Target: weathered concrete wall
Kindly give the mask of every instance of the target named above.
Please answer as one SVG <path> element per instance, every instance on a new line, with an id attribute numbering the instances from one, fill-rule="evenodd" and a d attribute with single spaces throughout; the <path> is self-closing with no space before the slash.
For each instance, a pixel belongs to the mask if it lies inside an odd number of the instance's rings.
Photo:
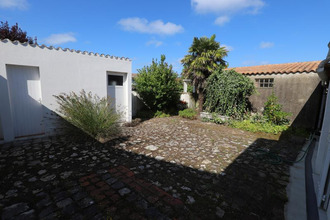
<path id="1" fill-rule="evenodd" d="M 264 104 L 273 91 L 278 98 L 279 103 L 283 105 L 283 110 L 292 113 L 291 120 L 292 126 L 310 128 L 314 127 L 316 120 L 317 120 L 322 93 L 322 88 L 320 84 L 320 80 L 317 73 L 310 72 L 312 73 L 279 74 L 260 74 L 247 76 L 254 82 L 258 92 L 250 97 L 250 100 L 254 109 L 259 112 L 263 111 Z M 260 88 L 256 80 L 263 78 L 274 78 L 274 84 L 273 88 Z"/>

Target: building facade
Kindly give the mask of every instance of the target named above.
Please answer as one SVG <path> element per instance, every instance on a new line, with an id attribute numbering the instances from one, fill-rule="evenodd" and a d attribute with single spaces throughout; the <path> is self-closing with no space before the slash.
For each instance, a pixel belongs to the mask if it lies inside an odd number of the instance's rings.
<path id="1" fill-rule="evenodd" d="M 0 140 L 9 141 L 19 138 L 27 137 L 37 135 L 48 135 L 52 133 L 56 130 L 56 123 L 52 120 L 58 107 L 54 95 L 73 92 L 79 93 L 82 90 L 98 95 L 100 97 L 105 97 L 109 96 L 115 100 L 117 110 L 122 112 L 122 117 L 124 121 L 130 121 L 132 116 L 131 113 L 131 60 L 102 54 L 50 47 L 24 43 L 24 45 L 16 41 L 5 40 L 0 41 Z"/>
<path id="2" fill-rule="evenodd" d="M 258 92 L 250 97 L 250 101 L 254 110 L 261 113 L 268 98 L 273 92 L 278 98 L 279 103 L 283 106 L 283 110 L 292 114 L 290 118 L 293 126 L 298 127 L 313 128 L 316 126 L 323 92 L 320 79 L 316 71 L 316 70 L 321 61 L 314 61 L 310 62 L 303 62 L 280 64 L 263 65 L 259 66 L 241 67 L 233 68 L 238 72 L 250 78 L 254 83 Z"/>

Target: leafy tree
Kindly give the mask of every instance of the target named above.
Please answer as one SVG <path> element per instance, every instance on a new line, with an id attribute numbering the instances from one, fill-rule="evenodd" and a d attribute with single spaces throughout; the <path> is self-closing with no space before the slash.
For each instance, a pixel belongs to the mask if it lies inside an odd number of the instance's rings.
<path id="1" fill-rule="evenodd" d="M 156 60 L 152 60 L 152 64 L 143 68 L 138 70 L 139 73 L 135 79 L 135 87 L 139 95 L 145 103 L 151 110 L 156 111 L 168 111 L 171 109 L 175 108 L 179 101 L 181 89 L 181 84 L 177 79 L 177 75 L 172 69 L 172 65 L 168 65 L 165 61 L 166 58 L 165 55 L 161 55 L 161 59 L 159 63 L 156 58 Z"/>
<path id="2" fill-rule="evenodd" d="M 273 92 L 268 98 L 264 106 L 264 111 L 263 113 L 267 120 L 272 123 L 278 125 L 284 125 L 289 124 L 289 120 L 288 117 L 292 114 L 282 111 L 282 104 L 281 106 L 278 102 L 278 99 Z"/>
<path id="3" fill-rule="evenodd" d="M 1 22 L 0 31 L 0 39 L 2 40 L 7 38 L 8 39 L 12 41 L 18 40 L 19 42 L 23 43 L 28 42 L 29 44 L 33 44 L 33 42 L 32 38 L 27 36 L 27 33 L 20 28 L 19 28 L 17 23 L 11 27 L 9 27 L 9 25 L 7 21 L 5 22 Z"/>
<path id="4" fill-rule="evenodd" d="M 223 57 L 227 56 L 228 51 L 224 47 L 220 47 L 220 43 L 215 40 L 216 35 L 212 35 L 211 38 L 203 37 L 199 38 L 195 37 L 191 46 L 188 52 L 189 54 L 184 57 L 181 61 L 184 67 L 183 72 L 183 76 L 192 80 L 192 82 L 195 87 L 198 94 L 198 101 L 199 107 L 198 111 L 200 112 L 203 110 L 204 96 L 204 90 L 206 86 L 206 79 L 220 66 L 227 66 L 227 64 Z"/>
<path id="5" fill-rule="evenodd" d="M 215 112 L 220 114 L 236 118 L 241 118 L 248 109 L 249 105 L 248 97 L 254 93 L 255 87 L 252 81 L 248 78 L 238 73 L 234 70 L 223 70 L 223 68 L 218 68 L 207 80 L 207 85 L 205 106 L 207 110 L 211 112 Z"/>

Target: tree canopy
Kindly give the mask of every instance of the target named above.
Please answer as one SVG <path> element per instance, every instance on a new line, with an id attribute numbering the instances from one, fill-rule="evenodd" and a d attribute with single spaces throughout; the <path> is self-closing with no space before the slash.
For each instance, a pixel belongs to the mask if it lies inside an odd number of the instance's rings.
<path id="1" fill-rule="evenodd" d="M 139 95 L 145 103 L 151 110 L 156 111 L 161 111 L 165 112 L 173 108 L 175 108 L 179 101 L 181 89 L 181 84 L 177 79 L 177 75 L 172 69 L 172 65 L 168 65 L 165 61 L 166 58 L 165 55 L 161 55 L 161 59 L 159 63 L 157 60 L 152 60 L 152 64 L 143 68 L 138 70 L 139 73 L 135 79 L 136 86 L 135 87 Z"/>
<path id="2" fill-rule="evenodd" d="M 8 40 L 14 41 L 16 40 L 22 43 L 29 42 L 27 43 L 32 44 L 34 43 L 32 38 L 27 36 L 27 32 L 23 31 L 18 25 L 17 23 L 14 25 L 10 27 L 9 26 L 8 22 L 2 22 L 1 20 L 0 33 L 0 38 L 1 40 L 6 39 L 10 39 Z"/>
<path id="3" fill-rule="evenodd" d="M 204 37 L 199 38 L 195 37 L 191 46 L 188 51 L 188 54 L 180 61 L 183 65 L 183 76 L 187 78 L 192 80 L 193 85 L 196 87 L 198 95 L 199 112 L 202 111 L 204 100 L 204 91 L 206 84 L 206 79 L 217 69 L 221 66 L 227 67 L 227 62 L 223 58 L 227 56 L 228 51 L 223 47 L 221 47 L 219 42 L 215 41 L 215 35 L 212 35 L 210 38 Z"/>

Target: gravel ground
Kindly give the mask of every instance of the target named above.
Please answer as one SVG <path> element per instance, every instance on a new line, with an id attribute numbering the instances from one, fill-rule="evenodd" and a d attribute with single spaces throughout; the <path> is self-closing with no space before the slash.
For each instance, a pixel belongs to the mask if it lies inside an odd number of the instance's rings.
<path id="1" fill-rule="evenodd" d="M 289 163 L 275 164 L 265 158 L 259 158 L 260 149 L 275 152 L 289 160 L 294 160 L 303 145 L 302 138 L 282 138 L 278 136 L 252 133 L 219 125 L 182 119 L 178 117 L 149 119 L 134 127 L 124 127 L 123 136 L 102 145 L 86 137 L 77 139 L 65 136 L 61 136 L 9 143 L 0 146 L 0 212 L 3 219 L 19 218 L 24 219 L 40 218 L 45 219 L 59 218 L 86 219 L 218 219 L 284 219 L 284 205 L 287 200 L 286 189 L 289 178 Z"/>

